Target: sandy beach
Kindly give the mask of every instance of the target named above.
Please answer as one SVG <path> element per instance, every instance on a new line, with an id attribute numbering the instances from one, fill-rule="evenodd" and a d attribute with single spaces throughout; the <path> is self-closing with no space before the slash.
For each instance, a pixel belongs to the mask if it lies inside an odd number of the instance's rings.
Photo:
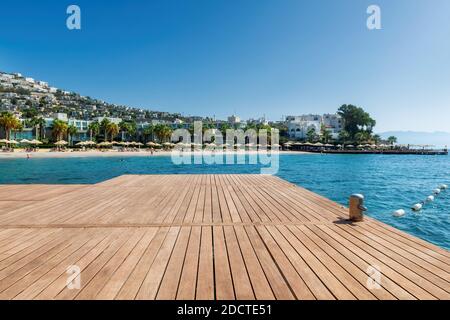
<path id="1" fill-rule="evenodd" d="M 89 157 L 143 157 L 166 156 L 171 156 L 172 151 L 156 151 L 152 154 L 146 149 L 139 151 L 131 151 L 121 152 L 113 150 L 105 151 L 92 150 L 86 151 L 75 151 L 55 152 L 47 149 L 43 149 L 36 152 L 26 152 L 23 150 L 17 150 L 14 152 L 0 152 L 0 159 L 6 159 L 35 158 L 66 158 Z M 215 154 L 251 154 L 266 153 L 266 151 L 216 151 Z M 194 155 L 211 154 L 211 152 L 205 151 L 186 151 L 182 154 L 190 154 Z M 278 151 L 279 154 L 311 154 L 311 153 L 295 151 Z"/>

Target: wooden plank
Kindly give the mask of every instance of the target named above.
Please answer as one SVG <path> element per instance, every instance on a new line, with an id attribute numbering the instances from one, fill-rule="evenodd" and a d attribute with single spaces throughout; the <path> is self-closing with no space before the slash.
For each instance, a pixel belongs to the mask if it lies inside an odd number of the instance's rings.
<path id="1" fill-rule="evenodd" d="M 346 223 L 347 209 L 319 195 L 273 176 L 257 175 L 125 175 L 100 184 L 85 186 L 0 186 L 0 211 L 0 299 L 273 299 L 450 299 L 450 255 L 448 251 L 407 234 L 368 217 L 362 223 Z M 71 265 L 81 266 L 82 288 L 70 291 L 66 286 L 68 275 L 65 270 Z M 368 287 L 369 269 L 375 266 L 381 270 L 381 282 L 377 288 Z"/>

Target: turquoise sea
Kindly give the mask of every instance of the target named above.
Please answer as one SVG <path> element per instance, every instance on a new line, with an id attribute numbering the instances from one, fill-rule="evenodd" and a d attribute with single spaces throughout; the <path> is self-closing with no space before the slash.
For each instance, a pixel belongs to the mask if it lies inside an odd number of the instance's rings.
<path id="1" fill-rule="evenodd" d="M 350 194 L 361 193 L 365 196 L 369 215 L 393 226 L 450 250 L 450 188 L 437 196 L 435 201 L 426 205 L 420 213 L 414 213 L 409 209 L 412 205 L 425 199 L 435 188 L 444 183 L 450 185 L 450 156 L 378 155 L 319 155 L 285 154 L 280 156 L 280 168 L 277 176 L 346 205 Z M 0 159 L 0 184 L 87 184 L 100 182 L 124 174 L 177 174 L 210 173 L 260 173 L 260 165 L 241 164 L 203 165 L 174 165 L 169 157 L 161 156 L 149 157 L 123 157 L 39 159 Z M 407 213 L 405 217 L 397 218 L 392 216 L 392 210 L 405 209 Z"/>

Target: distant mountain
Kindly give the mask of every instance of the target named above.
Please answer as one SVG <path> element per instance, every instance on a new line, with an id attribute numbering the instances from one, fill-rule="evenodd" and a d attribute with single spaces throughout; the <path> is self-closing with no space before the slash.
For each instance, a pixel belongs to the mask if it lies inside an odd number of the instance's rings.
<path id="1" fill-rule="evenodd" d="M 389 132 L 377 133 L 384 139 L 393 136 L 397 137 L 399 144 L 406 144 L 429 145 L 434 145 L 441 148 L 445 146 L 450 146 L 450 132 L 444 132 L 440 131 L 434 132 L 428 132 L 406 131 L 387 131 Z"/>

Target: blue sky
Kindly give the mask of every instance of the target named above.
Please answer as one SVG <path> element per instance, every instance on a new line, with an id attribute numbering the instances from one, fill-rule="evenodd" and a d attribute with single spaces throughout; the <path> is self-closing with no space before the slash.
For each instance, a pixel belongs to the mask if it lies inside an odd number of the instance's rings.
<path id="1" fill-rule="evenodd" d="M 188 0 L 71 1 L 51 0 L 29 1 L 3 1 L 0 13 L 0 70 L 25 74 L 48 82 L 52 85 L 116 103 L 139 107 L 223 118 L 235 112 L 243 118 L 265 116 L 278 121 L 283 115 L 294 114 L 334 112 L 343 102 L 363 106 L 378 122 L 377 131 L 398 130 L 449 131 L 450 103 L 450 0 L 369 0 L 312 1 L 290 0 Z M 66 7 L 71 4 L 80 5 L 82 13 L 82 30 L 72 32 L 66 28 Z M 381 6 L 382 30 L 369 31 L 366 27 L 366 9 L 371 3 Z"/>

